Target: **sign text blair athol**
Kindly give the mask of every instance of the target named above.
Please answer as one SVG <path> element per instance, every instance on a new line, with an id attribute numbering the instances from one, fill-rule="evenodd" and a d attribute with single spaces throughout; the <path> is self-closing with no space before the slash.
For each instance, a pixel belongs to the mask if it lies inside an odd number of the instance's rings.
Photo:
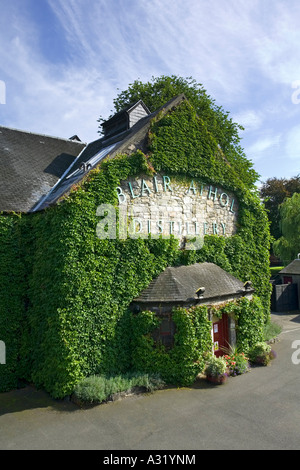
<path id="1" fill-rule="evenodd" d="M 126 238 L 128 234 L 132 237 L 145 236 L 168 236 L 172 235 L 180 237 L 203 236 L 207 234 L 229 236 L 235 233 L 237 213 L 237 202 L 233 196 L 221 188 L 199 182 L 191 179 L 188 184 L 173 180 L 168 176 L 157 175 L 152 178 L 131 179 L 123 182 L 116 189 L 118 197 L 121 238 Z"/>

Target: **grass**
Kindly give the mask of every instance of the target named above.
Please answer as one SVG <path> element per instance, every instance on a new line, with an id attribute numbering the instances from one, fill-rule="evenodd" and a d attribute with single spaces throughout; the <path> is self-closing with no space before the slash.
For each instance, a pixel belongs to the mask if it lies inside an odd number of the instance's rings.
<path id="1" fill-rule="evenodd" d="M 280 326 L 277 323 L 270 321 L 265 325 L 264 330 L 264 339 L 265 341 L 269 341 L 279 335 L 282 330 Z"/>
<path id="2" fill-rule="evenodd" d="M 77 385 L 74 390 L 74 397 L 78 400 L 85 403 L 100 403 L 108 400 L 115 394 L 128 391 L 136 387 L 143 387 L 146 391 L 151 392 L 155 390 L 163 388 L 165 384 L 160 378 L 159 376 L 140 373 L 136 373 L 132 374 L 127 374 L 107 377 L 102 375 L 94 375 L 84 379 L 79 383 Z"/>
<path id="3" fill-rule="evenodd" d="M 271 277 L 275 276 L 285 267 L 283 266 L 276 267 L 278 266 L 274 267 L 271 267 L 270 269 L 271 273 Z"/>

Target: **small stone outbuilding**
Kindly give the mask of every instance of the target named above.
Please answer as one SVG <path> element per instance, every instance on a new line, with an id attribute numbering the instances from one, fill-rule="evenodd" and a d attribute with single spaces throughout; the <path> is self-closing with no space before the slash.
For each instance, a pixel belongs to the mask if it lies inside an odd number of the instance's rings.
<path id="1" fill-rule="evenodd" d="M 251 298 L 254 291 L 250 283 L 244 283 L 239 280 L 213 263 L 205 262 L 187 266 L 168 267 L 155 279 L 149 285 L 131 304 L 132 311 L 136 313 L 147 310 L 153 311 L 162 318 L 160 330 L 156 332 L 156 337 L 167 347 L 172 347 L 175 330 L 175 325 L 172 319 L 172 308 L 177 307 L 187 308 L 198 305 L 219 305 L 243 297 Z M 228 344 L 235 344 L 236 340 L 235 321 L 227 315 L 223 315 L 222 319 L 212 316 L 212 336 L 215 355 L 222 355 L 222 347 L 228 347 Z"/>
<path id="2" fill-rule="evenodd" d="M 298 258 L 293 260 L 290 264 L 283 268 L 278 274 L 276 282 L 273 286 L 272 299 L 272 309 L 279 312 L 292 311 L 300 309 L 300 305 L 299 301 L 300 297 L 300 258 Z"/>
<path id="3" fill-rule="evenodd" d="M 299 285 L 300 283 L 300 258 L 298 258 L 293 260 L 290 264 L 282 269 L 279 273 L 281 279 L 283 284 L 295 283 Z"/>

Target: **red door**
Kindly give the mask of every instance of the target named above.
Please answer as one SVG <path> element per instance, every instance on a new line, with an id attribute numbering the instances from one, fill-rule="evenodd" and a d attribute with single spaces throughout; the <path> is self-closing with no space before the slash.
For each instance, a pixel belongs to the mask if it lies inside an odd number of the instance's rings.
<path id="1" fill-rule="evenodd" d="M 224 350 L 221 348 L 228 348 L 229 344 L 229 333 L 228 320 L 228 316 L 227 314 L 223 314 L 221 319 L 218 321 L 213 323 L 213 336 L 214 350 L 214 354 L 218 357 L 219 357 L 225 354 Z"/>
<path id="2" fill-rule="evenodd" d="M 292 277 L 290 276 L 284 276 L 283 280 L 284 284 L 287 284 L 292 283 Z"/>

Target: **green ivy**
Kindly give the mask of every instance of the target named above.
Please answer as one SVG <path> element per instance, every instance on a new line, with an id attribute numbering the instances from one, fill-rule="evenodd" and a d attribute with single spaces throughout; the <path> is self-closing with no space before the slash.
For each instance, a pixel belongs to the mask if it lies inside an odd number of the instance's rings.
<path id="1" fill-rule="evenodd" d="M 190 308 L 173 308 L 172 318 L 176 326 L 175 342 L 173 347 L 169 351 L 159 341 L 155 342 L 152 334 L 159 324 L 160 320 L 152 311 L 143 311 L 137 315 L 132 315 L 132 365 L 134 370 L 150 373 L 158 373 L 168 383 L 184 385 L 191 385 L 195 380 L 198 374 L 204 371 L 208 353 L 212 351 L 212 340 L 211 333 L 212 323 L 209 319 L 209 314 L 221 318 L 225 313 L 235 319 L 237 336 L 237 348 L 246 353 L 255 345 L 263 340 L 263 329 L 264 323 L 263 308 L 259 298 L 255 295 L 253 299 L 243 298 L 213 307 L 203 305 Z"/>
<path id="2" fill-rule="evenodd" d="M 252 299 L 245 297 L 220 305 L 221 306 L 211 308 L 211 313 L 220 318 L 225 314 L 229 315 L 235 320 L 237 337 L 237 348 L 246 353 L 257 343 L 263 341 L 264 335 L 264 327 L 265 323 L 264 316 L 264 309 L 261 300 L 258 296 L 254 295 Z"/>
<path id="3" fill-rule="evenodd" d="M 185 385 L 190 385 L 195 379 L 198 373 L 203 369 L 205 362 L 205 354 L 212 348 L 211 329 L 211 323 L 208 318 L 208 311 L 207 306 L 202 306 L 189 309 L 178 308 L 173 311 L 172 318 L 176 326 L 176 331 L 174 341 L 174 345 L 169 351 L 159 342 L 155 342 L 152 336 L 152 332 L 158 327 L 160 321 L 156 315 L 150 311 L 144 311 L 135 316 L 132 316 L 132 366 L 134 370 L 144 371 L 150 373 L 159 373 L 162 378 L 169 383 Z"/>
<path id="4" fill-rule="evenodd" d="M 242 280 L 251 280 L 265 307 L 265 318 L 269 315 L 269 302 L 271 289 L 270 285 L 269 258 L 270 239 L 268 218 L 260 202 L 258 194 L 254 192 L 252 186 L 247 187 L 245 183 L 240 180 L 238 172 L 228 161 L 212 135 L 208 131 L 205 123 L 196 114 L 190 104 L 184 102 L 173 111 L 153 121 L 149 138 L 149 146 L 151 150 L 150 159 L 153 166 L 157 171 L 173 174 L 174 178 L 191 176 L 200 180 L 205 184 L 219 185 L 225 189 L 234 193 L 239 202 L 238 232 L 236 236 L 224 239 L 216 236 L 206 237 L 206 243 L 202 250 L 198 252 L 184 254 L 188 263 L 200 261 L 209 261 L 214 262 Z"/>
<path id="5" fill-rule="evenodd" d="M 0 340 L 4 342 L 5 346 L 5 364 L 0 363 L 0 392 L 7 391 L 17 386 L 19 374 L 19 359 L 21 344 L 22 329 L 24 324 L 25 306 L 24 298 L 25 290 L 25 270 L 21 252 L 19 216 L 14 215 L 8 216 L 2 215 L 0 218 Z"/>
<path id="6" fill-rule="evenodd" d="M 154 120 L 150 129 L 148 155 L 138 151 L 130 156 L 122 155 L 115 159 L 104 161 L 99 168 L 90 172 L 87 177 L 56 205 L 40 213 L 2 216 L 0 220 L 0 287 L 1 291 L 0 338 L 6 342 L 8 354 L 8 364 L 0 367 L 1 390 L 15 386 L 19 378 L 28 380 L 45 389 L 53 396 L 60 398 L 72 392 L 76 384 L 84 377 L 97 373 L 119 373 L 143 367 L 152 372 L 161 371 L 168 380 L 178 383 L 188 384 L 203 365 L 203 351 L 210 348 L 206 308 L 184 312 L 178 308 L 173 314 L 178 327 L 174 350 L 167 352 L 153 343 L 150 335 L 141 334 L 157 323 L 152 313 L 142 314 L 133 319 L 128 309 L 131 302 L 153 279 L 168 266 L 207 261 L 214 262 L 243 281 L 251 280 L 260 300 L 255 322 L 266 322 L 269 315 L 270 290 L 269 277 L 269 228 L 266 215 L 257 195 L 240 180 L 202 121 L 190 105 L 183 104 L 171 113 Z M 218 184 L 235 194 L 239 202 L 239 214 L 237 232 L 233 237 L 206 236 L 204 247 L 198 251 L 179 250 L 176 239 L 99 240 L 96 235 L 96 226 L 99 220 L 96 214 L 97 205 L 104 203 L 117 204 L 116 186 L 131 176 L 150 175 L 153 171 L 162 172 L 176 178 L 196 177 L 205 183 Z M 252 343 L 251 317 L 239 312 L 239 332 L 242 343 L 246 345 Z"/>

